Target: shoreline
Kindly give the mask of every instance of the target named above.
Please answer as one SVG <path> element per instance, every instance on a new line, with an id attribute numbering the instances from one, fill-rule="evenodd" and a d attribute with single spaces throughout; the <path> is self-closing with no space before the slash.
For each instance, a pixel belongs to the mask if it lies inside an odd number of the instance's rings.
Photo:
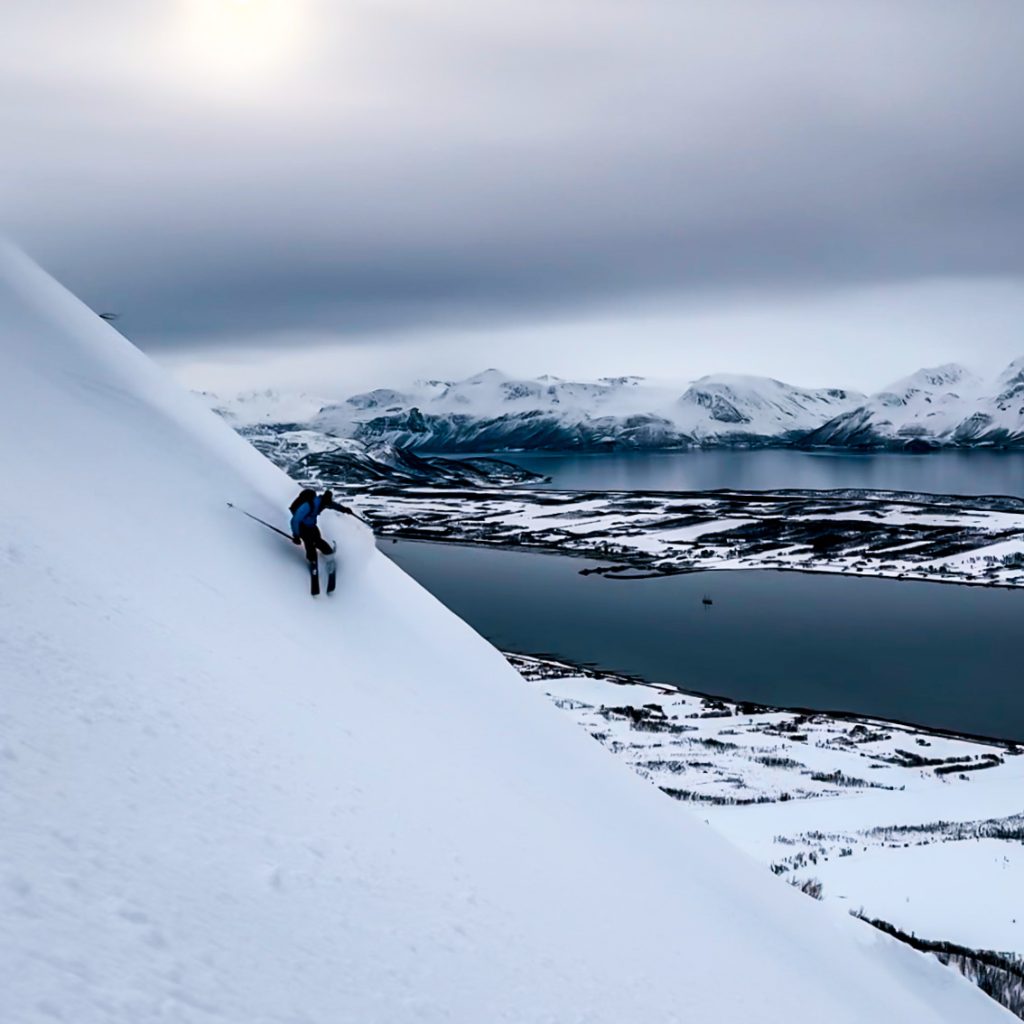
<path id="1" fill-rule="evenodd" d="M 1024 588 L 1024 499 L 993 497 L 967 499 L 957 496 L 928 497 L 909 492 L 830 490 L 640 492 L 527 489 L 471 490 L 378 488 L 351 492 L 381 537 L 429 543 L 458 543 L 476 547 L 583 557 L 597 564 L 585 571 L 619 579 L 646 579 L 708 571 L 751 569 L 952 584 L 1012 590 Z"/>
<path id="2" fill-rule="evenodd" d="M 684 567 L 630 576 L 622 575 L 616 570 L 636 568 L 630 562 L 610 560 L 608 569 L 602 566 L 587 570 L 579 570 L 580 575 L 598 575 L 608 580 L 631 581 L 651 580 L 682 575 L 734 572 L 773 572 L 798 574 L 811 576 L 820 575 L 856 579 L 886 580 L 895 583 L 918 583 L 1015 591 L 1024 590 L 1024 583 L 1010 583 L 961 579 L 950 579 L 928 576 L 891 575 L 880 573 L 843 571 L 839 569 L 825 568 L 818 569 L 804 566 L 748 566 L 744 565 Z M 391 533 L 377 536 L 380 543 L 390 542 L 430 544 L 474 549 L 503 550 L 513 554 L 523 553 L 599 561 L 591 552 L 570 549 L 564 550 L 550 546 L 522 544 L 510 545 L 484 539 L 448 538 Z"/>

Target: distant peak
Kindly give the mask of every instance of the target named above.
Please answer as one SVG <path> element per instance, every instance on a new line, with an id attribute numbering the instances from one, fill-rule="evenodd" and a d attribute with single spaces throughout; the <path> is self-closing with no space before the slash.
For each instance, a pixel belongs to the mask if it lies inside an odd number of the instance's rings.
<path id="1" fill-rule="evenodd" d="M 715 388 L 727 388 L 756 389 L 768 387 L 774 388 L 778 387 L 787 388 L 792 386 L 773 378 L 761 376 L 729 373 L 716 373 L 701 377 L 692 382 L 692 387 L 708 389 Z"/>
<path id="2" fill-rule="evenodd" d="M 1024 381 L 1024 355 L 1013 360 L 998 376 L 997 381 L 999 384 L 1004 385 Z"/>
<path id="3" fill-rule="evenodd" d="M 966 382 L 971 383 L 978 382 L 978 377 L 960 363 L 947 363 L 932 367 L 922 368 L 910 375 L 895 382 L 885 389 L 885 392 L 895 392 L 909 388 L 937 388 L 956 385 Z"/>
<path id="4" fill-rule="evenodd" d="M 496 381 L 501 381 L 507 379 L 507 375 L 501 371 L 495 368 L 488 368 L 465 379 L 462 383 L 471 384 L 482 383 Z"/>

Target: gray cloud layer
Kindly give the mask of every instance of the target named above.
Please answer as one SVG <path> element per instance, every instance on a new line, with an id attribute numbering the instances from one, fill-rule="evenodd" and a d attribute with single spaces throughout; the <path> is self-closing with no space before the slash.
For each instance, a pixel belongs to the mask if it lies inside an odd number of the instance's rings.
<path id="1" fill-rule="evenodd" d="M 939 276 L 990 278 L 1024 276 L 1024 9 L 1018 0 L 886 0 L 548 1 L 300 3 L 304 32 L 291 59 L 230 89 L 178 39 L 195 3 L 32 4 L 9 18 L 1 78 L 0 130 L 7 141 L 0 179 L 4 218 L 11 233 L 94 305 L 123 309 L 131 335 L 152 346 L 194 337 L 304 327 L 354 334 L 412 327 L 502 322 L 631 303 L 650 295 L 691 300 L 746 289 L 811 291 Z"/>

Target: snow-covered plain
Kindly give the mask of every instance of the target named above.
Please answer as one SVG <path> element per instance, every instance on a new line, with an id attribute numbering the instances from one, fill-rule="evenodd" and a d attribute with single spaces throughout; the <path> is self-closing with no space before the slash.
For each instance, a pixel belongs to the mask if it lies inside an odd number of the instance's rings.
<path id="1" fill-rule="evenodd" d="M 795 712 L 710 698 L 546 660 L 510 655 L 510 661 L 577 723 L 636 772 L 687 807 L 699 807 L 701 816 L 780 876 L 795 883 L 821 882 L 822 898 L 931 940 L 950 941 L 972 948 L 1024 954 L 1024 908 L 1017 897 L 1024 889 L 1024 747 L 971 740 L 881 720 Z"/>
<path id="2" fill-rule="evenodd" d="M 13 1022 L 311 1024 L 438 1022 L 760 1021 L 770 1024 L 1008 1020 L 1006 1013 L 956 974 L 832 908 L 804 898 L 622 766 L 522 682 L 501 656 L 373 549 L 369 534 L 351 519 L 331 524 L 344 567 L 337 595 L 312 601 L 296 549 L 226 506 L 228 500 L 279 523 L 294 487 L 284 475 L 81 304 L 14 252 L 0 254 L 0 409 L 4 482 L 0 503 L 0 1020 Z"/>

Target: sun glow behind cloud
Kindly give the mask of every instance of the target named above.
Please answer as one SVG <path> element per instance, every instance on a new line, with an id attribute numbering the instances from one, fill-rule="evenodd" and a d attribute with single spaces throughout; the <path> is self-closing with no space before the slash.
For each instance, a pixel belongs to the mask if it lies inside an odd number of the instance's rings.
<path id="1" fill-rule="evenodd" d="M 296 64 L 307 34 L 309 11 L 304 0 L 183 0 L 182 40 L 185 67 L 193 85 L 232 92 L 252 91 L 267 85 Z"/>

